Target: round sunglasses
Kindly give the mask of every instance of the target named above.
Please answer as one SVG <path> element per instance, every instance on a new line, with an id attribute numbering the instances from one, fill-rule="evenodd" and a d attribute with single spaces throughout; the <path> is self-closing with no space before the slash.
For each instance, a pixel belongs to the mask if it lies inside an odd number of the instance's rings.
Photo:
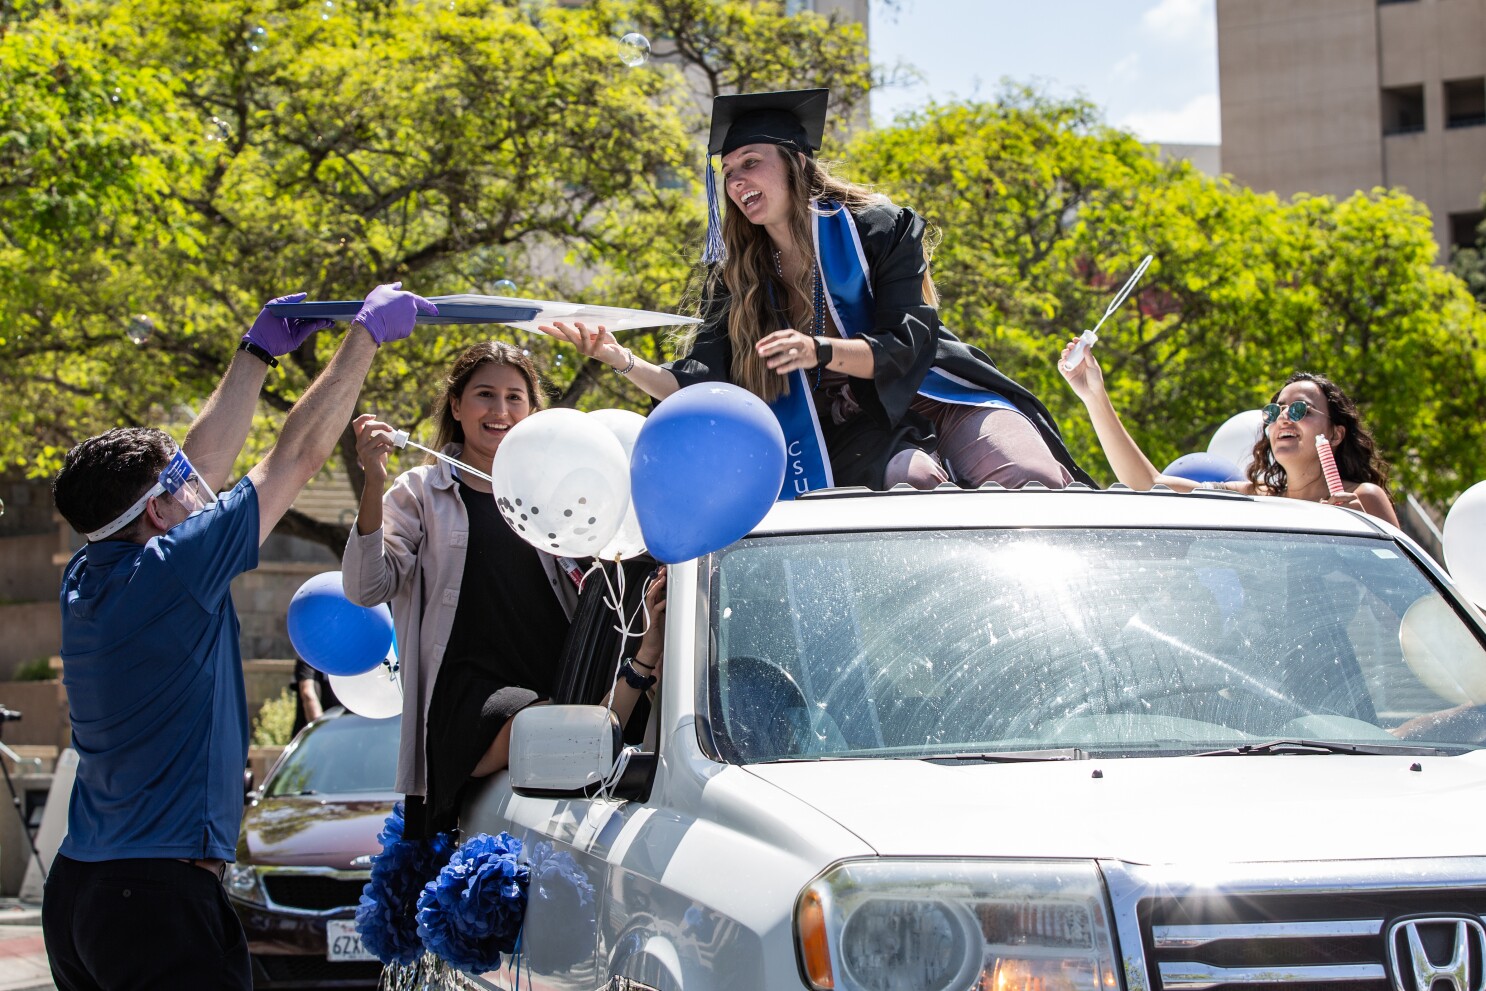
<path id="1" fill-rule="evenodd" d="M 1315 407 L 1303 400 L 1297 400 L 1283 406 L 1277 403 L 1269 403 L 1261 408 L 1263 423 L 1267 425 L 1273 424 L 1283 411 L 1292 422 L 1298 422 L 1306 417 Z"/>

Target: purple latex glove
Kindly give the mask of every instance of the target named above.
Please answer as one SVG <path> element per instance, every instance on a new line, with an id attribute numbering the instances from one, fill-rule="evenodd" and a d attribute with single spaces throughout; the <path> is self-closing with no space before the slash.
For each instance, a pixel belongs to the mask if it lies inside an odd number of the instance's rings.
<path id="1" fill-rule="evenodd" d="M 418 313 L 438 315 L 437 307 L 426 299 L 411 292 L 401 290 L 401 282 L 377 286 L 366 296 L 362 307 L 353 322 L 364 327 L 379 345 L 408 337 L 412 332 Z"/>
<path id="2" fill-rule="evenodd" d="M 271 315 L 265 307 L 258 315 L 249 331 L 245 334 L 243 339 L 261 347 L 276 357 L 285 355 L 295 350 L 312 334 L 333 324 L 332 320 L 321 318 L 282 318 Z M 270 304 L 301 302 L 307 294 L 300 292 L 269 300 Z"/>

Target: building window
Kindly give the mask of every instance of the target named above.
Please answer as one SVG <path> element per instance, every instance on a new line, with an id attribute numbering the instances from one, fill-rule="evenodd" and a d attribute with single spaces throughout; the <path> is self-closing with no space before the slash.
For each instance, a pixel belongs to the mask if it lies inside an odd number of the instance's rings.
<path id="1" fill-rule="evenodd" d="M 1474 247 L 1478 244 L 1479 230 L 1482 223 L 1486 221 L 1486 211 L 1473 211 L 1462 213 L 1453 213 L 1448 216 L 1450 243 L 1451 248 Z"/>
<path id="2" fill-rule="evenodd" d="M 1424 86 L 1420 84 L 1411 86 L 1388 88 L 1382 89 L 1382 110 L 1383 134 L 1390 135 L 1418 133 L 1425 130 Z"/>
<path id="3" fill-rule="evenodd" d="M 1472 127 L 1486 125 L 1486 78 L 1477 78 L 1448 81 L 1444 82 L 1446 128 Z"/>

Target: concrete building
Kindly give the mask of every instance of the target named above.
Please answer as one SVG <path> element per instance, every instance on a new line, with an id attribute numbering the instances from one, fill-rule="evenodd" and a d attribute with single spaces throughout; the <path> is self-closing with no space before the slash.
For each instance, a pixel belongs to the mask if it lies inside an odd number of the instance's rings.
<path id="1" fill-rule="evenodd" d="M 1401 187 L 1430 206 L 1443 260 L 1452 246 L 1474 242 L 1486 183 L 1486 0 L 1217 0 L 1223 168 L 1241 183 L 1287 196 L 1304 191 L 1342 196 L 1380 186 Z"/>

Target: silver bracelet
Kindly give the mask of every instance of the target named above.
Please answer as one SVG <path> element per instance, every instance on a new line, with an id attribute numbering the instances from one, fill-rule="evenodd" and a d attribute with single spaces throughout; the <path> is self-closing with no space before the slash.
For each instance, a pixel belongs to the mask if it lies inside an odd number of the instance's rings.
<path id="1" fill-rule="evenodd" d="M 633 369 L 635 365 L 635 357 L 630 349 L 624 348 L 627 358 L 627 364 L 622 368 L 613 369 L 618 375 L 625 376 L 629 374 Z"/>

